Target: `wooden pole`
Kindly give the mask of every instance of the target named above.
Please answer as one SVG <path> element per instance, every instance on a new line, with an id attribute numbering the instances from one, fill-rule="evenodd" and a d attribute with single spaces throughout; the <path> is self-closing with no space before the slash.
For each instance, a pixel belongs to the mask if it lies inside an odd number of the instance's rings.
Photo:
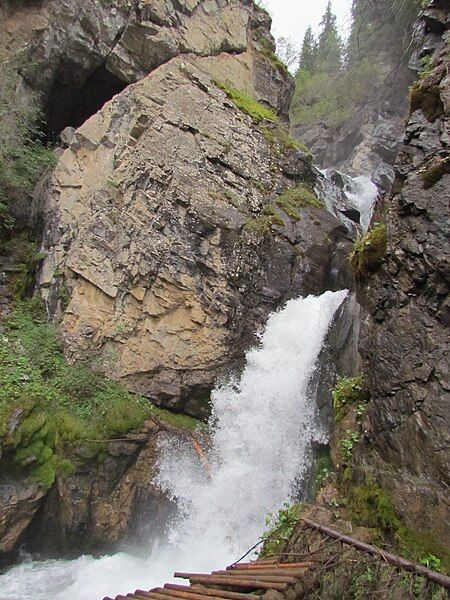
<path id="1" fill-rule="evenodd" d="M 442 586 L 447 589 L 450 589 L 450 577 L 440 573 L 433 571 L 422 565 L 387 552 L 385 552 L 373 546 L 319 524 L 307 518 L 300 519 L 309 527 L 316 530 L 337 540 L 344 544 L 352 546 L 358 550 L 374 555 L 395 566 L 406 570 L 413 571 Z"/>

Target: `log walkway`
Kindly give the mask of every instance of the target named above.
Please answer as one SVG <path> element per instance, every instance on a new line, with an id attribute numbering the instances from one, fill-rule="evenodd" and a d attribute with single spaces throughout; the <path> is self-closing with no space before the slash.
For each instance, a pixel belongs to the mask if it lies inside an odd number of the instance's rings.
<path id="1" fill-rule="evenodd" d="M 270 590 L 283 592 L 303 579 L 318 566 L 317 560 L 311 558 L 302 562 L 280 563 L 278 558 L 257 560 L 252 562 L 236 563 L 221 570 L 217 570 L 210 573 L 195 573 L 175 572 L 174 577 L 188 580 L 190 585 L 169 584 L 146 591 L 138 589 L 134 592 L 126 595 L 118 595 L 114 599 L 106 596 L 103 600 L 209 600 L 249 600 Z M 388 563 L 401 570 L 412 571 L 446 589 L 450 589 L 450 577 L 433 571 L 423 566 L 389 553 L 384 552 L 375 547 L 307 519 L 302 519 L 303 524 L 310 529 L 316 530 L 342 544 L 351 546 L 360 552 L 367 553 Z"/>
<path id="2" fill-rule="evenodd" d="M 145 600 L 151 599 L 160 600 L 223 600 L 251 600 L 255 592 L 263 593 L 268 590 L 284 591 L 303 577 L 308 570 L 313 567 L 313 563 L 307 562 L 284 564 L 277 563 L 277 559 L 267 559 L 253 562 L 234 564 L 223 570 L 213 571 L 209 574 L 203 573 L 193 573 L 175 572 L 174 577 L 189 580 L 190 585 L 166 584 L 162 587 L 154 588 L 148 591 L 138 590 L 125 596 L 121 595 L 116 596 L 114 600 Z M 104 600 L 112 600 L 114 599 L 105 596 Z"/>

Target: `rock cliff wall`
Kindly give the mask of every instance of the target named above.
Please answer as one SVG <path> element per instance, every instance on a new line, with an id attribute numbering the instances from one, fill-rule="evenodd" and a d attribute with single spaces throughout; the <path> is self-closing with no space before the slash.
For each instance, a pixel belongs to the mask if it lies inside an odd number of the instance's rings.
<path id="1" fill-rule="evenodd" d="M 379 208 L 375 219 L 385 218 L 388 226 L 388 253 L 380 270 L 360 287 L 360 301 L 367 312 L 362 321 L 361 346 L 367 381 L 372 397 L 365 422 L 364 444 L 356 456 L 358 464 L 389 492 L 398 511 L 414 529 L 428 533 L 445 544 L 450 534 L 448 497 L 449 451 L 449 350 L 448 346 L 449 306 L 449 269 L 448 234 L 450 169 L 449 164 L 449 138 L 450 92 L 448 31 L 449 17 L 443 1 L 434 0 L 424 12 L 423 23 L 426 34 L 440 32 L 441 42 L 433 53 L 429 67 L 411 89 L 410 108 L 405 140 L 396 164 L 396 178 L 391 195 Z M 424 55 L 431 51 L 425 45 Z"/>

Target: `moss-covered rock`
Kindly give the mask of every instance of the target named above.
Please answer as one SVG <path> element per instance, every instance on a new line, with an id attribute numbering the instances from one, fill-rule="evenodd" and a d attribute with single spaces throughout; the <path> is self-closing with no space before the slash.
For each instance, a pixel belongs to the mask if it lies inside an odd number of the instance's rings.
<path id="1" fill-rule="evenodd" d="M 319 209 L 323 209 L 324 205 L 310 188 L 307 184 L 302 184 L 294 188 L 288 188 L 276 199 L 276 203 L 292 220 L 299 220 L 301 217 L 299 210 L 303 208 L 310 207 Z"/>
<path id="2" fill-rule="evenodd" d="M 229 85 L 223 82 L 215 81 L 216 86 L 220 88 L 235 105 L 243 112 L 252 118 L 252 119 L 256 124 L 264 120 L 271 121 L 277 121 L 278 117 L 274 111 L 257 101 L 248 94 Z"/>
<path id="3" fill-rule="evenodd" d="M 355 242 L 353 250 L 350 256 L 350 263 L 357 278 L 363 278 L 367 276 L 372 272 L 376 271 L 382 263 L 387 251 L 387 229 L 386 224 L 376 223 L 372 229 L 364 236 Z"/>

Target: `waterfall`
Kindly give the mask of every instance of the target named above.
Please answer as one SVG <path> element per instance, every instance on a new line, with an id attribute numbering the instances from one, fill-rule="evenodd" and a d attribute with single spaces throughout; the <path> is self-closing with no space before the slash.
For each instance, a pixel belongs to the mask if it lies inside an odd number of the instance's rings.
<path id="1" fill-rule="evenodd" d="M 334 314 L 346 296 L 346 291 L 325 293 L 321 296 L 290 300 L 284 307 L 270 316 L 258 346 L 246 354 L 246 366 L 241 377 L 216 388 L 212 395 L 213 411 L 210 423 L 211 442 L 207 451 L 208 469 L 199 460 L 191 445 L 167 437 L 161 449 L 158 483 L 177 502 L 178 514 L 170 525 L 169 539 L 165 547 L 154 548 L 149 558 L 140 558 L 121 553 L 101 558 L 84 557 L 71 561 L 27 561 L 0 575 L 0 600 L 60 600 L 71 597 L 81 600 L 100 600 L 106 595 L 124 594 L 137 588 L 150 588 L 170 581 L 174 570 L 209 570 L 223 567 L 237 559 L 256 542 L 264 529 L 265 517 L 270 512 L 274 513 L 287 501 L 294 497 L 309 465 L 309 450 L 313 441 L 320 439 L 321 431 L 317 420 L 315 403 L 308 388 L 324 340 Z"/>
<path id="2" fill-rule="evenodd" d="M 378 197 L 379 189 L 368 176 L 351 177 L 333 169 L 318 170 L 319 175 L 315 190 L 318 195 L 324 202 L 327 208 L 347 229 L 352 236 L 357 237 L 368 230 L 373 212 L 373 208 Z"/>

